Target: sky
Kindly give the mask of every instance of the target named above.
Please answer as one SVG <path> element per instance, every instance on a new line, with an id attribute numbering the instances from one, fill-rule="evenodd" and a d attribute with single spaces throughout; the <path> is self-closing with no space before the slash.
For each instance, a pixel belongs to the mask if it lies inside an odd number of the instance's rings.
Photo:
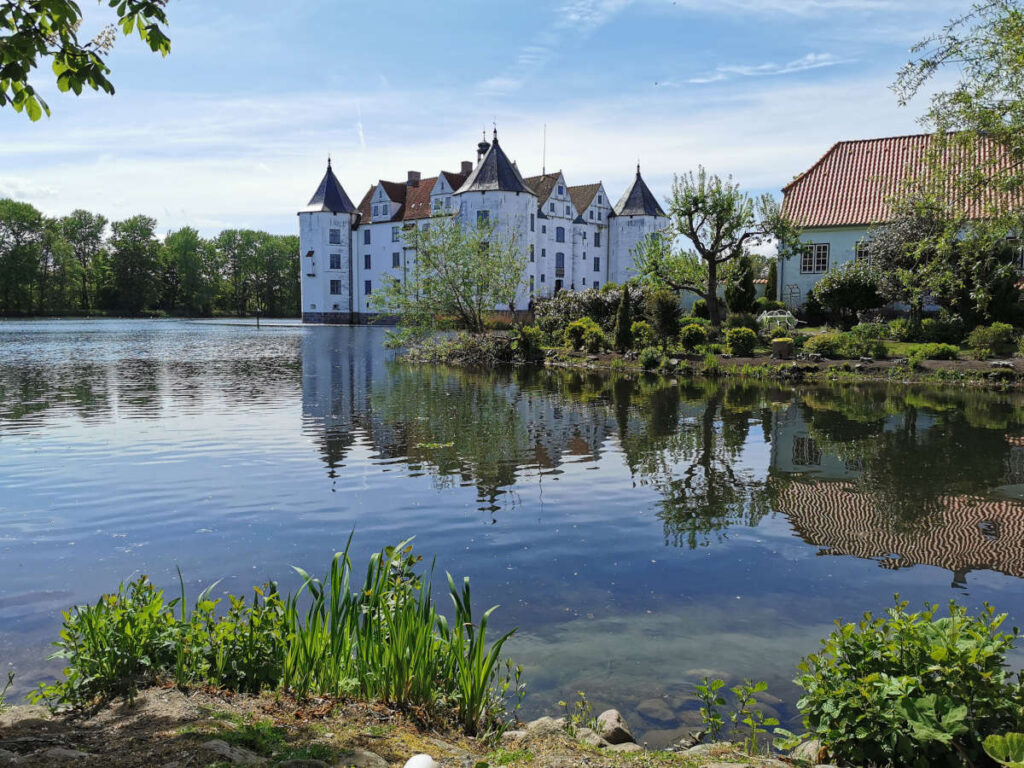
<path id="1" fill-rule="evenodd" d="M 54 113 L 36 124 L 7 108 L 0 108 L 0 195 L 30 202 L 51 217 L 84 207 L 118 220 L 141 212 L 156 218 L 161 232 L 192 225 L 208 236 L 231 226 L 297 234 L 296 211 L 305 205 L 323 175 L 328 154 L 347 193 L 356 202 L 377 179 L 404 180 L 409 169 L 431 176 L 474 158 L 481 131 L 496 125 L 502 146 L 526 176 L 539 173 L 546 156 L 546 169 L 563 171 L 569 185 L 602 181 L 613 201 L 621 195 L 640 161 L 645 179 L 660 200 L 669 194 L 674 175 L 704 166 L 755 193 L 775 193 L 840 140 L 921 132 L 924 97 L 901 108 L 889 87 L 913 44 L 968 8 L 964 0 L 327 0 L 169 0 L 171 54 L 163 59 L 135 39 L 120 39 L 108 59 L 117 94 L 59 94 L 45 64 L 34 81 Z M 104 8 L 84 1 L 85 34 L 106 22 Z"/>

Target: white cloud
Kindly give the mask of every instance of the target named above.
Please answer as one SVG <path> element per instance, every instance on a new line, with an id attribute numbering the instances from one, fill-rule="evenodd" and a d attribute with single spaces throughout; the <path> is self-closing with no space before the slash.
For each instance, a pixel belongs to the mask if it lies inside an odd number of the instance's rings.
<path id="1" fill-rule="evenodd" d="M 724 65 L 717 67 L 713 74 L 689 78 L 686 82 L 692 84 L 705 84 L 720 81 L 732 76 L 754 77 L 761 76 L 774 76 L 790 74 L 848 63 L 852 63 L 853 59 L 840 59 L 829 53 L 809 53 L 803 57 L 782 64 L 771 62 L 755 65 Z"/>

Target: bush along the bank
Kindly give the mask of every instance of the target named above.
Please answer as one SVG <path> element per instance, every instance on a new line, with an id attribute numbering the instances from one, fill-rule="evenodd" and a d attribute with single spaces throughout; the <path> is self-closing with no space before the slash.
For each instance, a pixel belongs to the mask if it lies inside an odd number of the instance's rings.
<path id="1" fill-rule="evenodd" d="M 631 328 L 631 334 L 633 338 L 633 344 L 634 348 L 643 349 L 654 345 L 655 341 L 654 333 L 649 323 L 644 320 L 639 320 L 632 323 Z"/>
<path id="2" fill-rule="evenodd" d="M 968 334 L 967 343 L 970 348 L 976 352 L 994 353 L 1004 353 L 1014 343 L 1014 328 L 1010 324 L 997 322 L 987 326 L 977 326 Z"/>
<path id="3" fill-rule="evenodd" d="M 694 323 L 686 323 L 680 332 L 680 342 L 683 348 L 688 352 L 692 352 L 707 343 L 708 337 L 707 331 L 704 326 Z"/>
<path id="4" fill-rule="evenodd" d="M 841 359 L 853 359 L 861 357 L 885 358 L 887 353 L 884 342 L 878 339 L 870 339 L 860 338 L 848 332 L 829 332 L 810 337 L 803 345 L 803 350 L 807 353 L 816 353 L 826 358 Z"/>
<path id="5" fill-rule="evenodd" d="M 660 350 L 653 346 L 649 346 L 641 350 L 638 356 L 638 361 L 644 370 L 653 370 L 659 366 L 662 355 Z"/>
<path id="6" fill-rule="evenodd" d="M 210 685 L 241 692 L 281 689 L 300 697 L 315 695 L 353 695 L 417 711 L 432 718 L 455 718 L 468 735 L 502 729 L 507 692 L 522 693 L 518 669 L 499 656 L 511 630 L 487 645 L 487 625 L 494 608 L 474 617 L 468 580 L 458 587 L 449 574 L 448 587 L 455 612 L 452 624 L 439 612 L 430 587 L 414 570 L 419 560 L 407 542 L 372 555 L 364 581 L 353 589 L 348 585 L 356 576 L 347 548 L 336 555 L 322 581 L 296 568 L 304 583 L 296 594 L 282 598 L 273 582 L 255 590 L 251 601 L 230 595 L 227 611 L 218 614 L 219 603 L 207 588 L 189 610 L 182 585 L 180 596 L 170 601 L 144 576 L 101 598 L 97 603 L 66 610 L 56 656 L 67 660 L 63 681 L 41 685 L 31 698 L 56 706 L 82 707 L 120 696 L 131 697 L 143 686 L 166 678 L 183 687 Z"/>
<path id="7" fill-rule="evenodd" d="M 796 682 L 806 691 L 798 703 L 807 729 L 827 747 L 833 759 L 855 765 L 934 766 L 971 766 L 985 763 L 982 743 L 987 736 L 1020 731 L 1024 720 L 1024 686 L 1019 675 L 1012 679 L 1004 665 L 1017 637 L 1016 627 L 1009 633 L 999 631 L 1006 617 L 987 605 L 976 617 L 968 614 L 966 609 L 950 602 L 948 617 L 939 618 L 936 604 L 912 614 L 899 599 L 882 619 L 867 614 L 860 623 L 841 625 L 822 642 L 822 650 L 803 659 Z"/>
<path id="8" fill-rule="evenodd" d="M 753 355 L 754 350 L 757 340 L 757 334 L 752 330 L 745 327 L 737 327 L 727 330 L 725 338 L 731 354 L 741 357 L 749 357 Z"/>

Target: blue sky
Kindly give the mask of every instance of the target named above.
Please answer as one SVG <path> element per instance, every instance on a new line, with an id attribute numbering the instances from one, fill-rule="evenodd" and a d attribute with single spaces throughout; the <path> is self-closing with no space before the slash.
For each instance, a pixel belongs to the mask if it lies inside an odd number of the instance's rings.
<path id="1" fill-rule="evenodd" d="M 912 44 L 968 7 L 964 0 L 438 0 L 429 3 L 401 0 L 169 0 L 171 55 L 162 60 L 135 40 L 121 40 L 109 58 L 117 94 L 59 95 L 44 78 L 37 80 L 54 113 L 36 124 L 6 108 L 0 110 L 0 195 L 26 200 L 53 216 L 81 206 L 117 219 L 140 212 L 157 217 L 162 231 L 192 224 L 208 235 L 227 227 L 253 227 L 280 233 L 296 232 L 295 211 L 304 205 L 320 179 L 328 151 L 344 187 L 356 201 L 377 178 L 401 180 L 411 168 L 429 176 L 472 158 L 481 130 L 496 120 L 502 144 L 526 175 L 541 171 L 543 126 L 547 126 L 547 169 L 562 169 L 571 185 L 601 180 L 614 200 L 621 194 L 638 160 L 659 199 L 670 191 L 673 174 L 703 165 L 754 192 L 774 192 L 817 159 L 836 140 L 918 132 L 924 99 L 900 109 L 888 87 Z M 84 7 L 89 29 L 103 21 L 103 11 L 86 0 Z"/>

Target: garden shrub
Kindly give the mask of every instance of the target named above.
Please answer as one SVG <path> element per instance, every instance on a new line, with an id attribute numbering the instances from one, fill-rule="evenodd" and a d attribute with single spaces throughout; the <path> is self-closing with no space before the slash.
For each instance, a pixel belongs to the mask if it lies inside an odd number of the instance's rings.
<path id="1" fill-rule="evenodd" d="M 989 326 L 979 325 L 971 331 L 967 338 L 967 343 L 970 348 L 977 351 L 986 349 L 1000 351 L 1012 344 L 1014 340 L 1014 327 L 1006 323 L 995 322 Z"/>
<path id="2" fill-rule="evenodd" d="M 632 348 L 634 343 L 631 330 L 632 320 L 628 286 L 622 290 L 619 306 L 617 310 L 613 334 L 614 347 L 616 351 L 623 353 Z"/>
<path id="3" fill-rule="evenodd" d="M 757 336 L 755 332 L 748 328 L 744 327 L 738 327 L 727 330 L 725 338 L 731 353 L 736 356 L 745 357 L 749 357 L 753 355 L 754 350 L 757 340 Z"/>
<path id="4" fill-rule="evenodd" d="M 918 348 L 925 359 L 940 360 L 954 360 L 958 358 L 959 348 L 954 345 L 942 343 L 928 343 Z"/>
<path id="5" fill-rule="evenodd" d="M 950 344 L 958 344 L 963 341 L 965 334 L 965 327 L 962 319 L 955 316 L 944 318 L 925 318 L 921 324 L 921 337 L 923 341 Z"/>
<path id="6" fill-rule="evenodd" d="M 638 361 L 644 370 L 652 370 L 658 367 L 662 356 L 660 350 L 652 346 L 648 346 L 641 350 L 638 357 Z"/>
<path id="7" fill-rule="evenodd" d="M 802 346 L 805 352 L 819 354 L 823 357 L 835 359 L 852 359 L 861 357 L 884 358 L 888 355 L 884 342 L 877 339 L 861 339 L 850 333 L 836 332 L 828 332 L 809 337 Z"/>
<path id="8" fill-rule="evenodd" d="M 543 358 L 544 354 L 542 346 L 545 334 L 536 326 L 531 325 L 520 328 L 512 334 L 511 348 L 520 362 L 534 362 Z"/>
<path id="9" fill-rule="evenodd" d="M 762 296 L 755 301 L 754 310 L 757 315 L 763 312 L 782 310 L 786 309 L 786 306 L 784 302 L 778 301 Z"/>
<path id="10" fill-rule="evenodd" d="M 757 320 L 751 313 L 732 313 L 727 318 L 725 324 L 726 328 L 737 328 L 741 327 L 750 329 L 756 334 L 760 328 Z"/>
<path id="11" fill-rule="evenodd" d="M 571 322 L 587 317 L 591 318 L 607 332 L 612 333 L 624 289 L 617 287 L 607 289 L 603 286 L 598 291 L 590 288 L 584 290 L 562 291 L 549 298 L 543 298 L 536 301 L 534 311 L 536 324 L 552 340 L 560 339 L 564 330 Z M 629 311 L 632 317 L 642 316 L 646 295 L 649 290 L 643 286 L 633 286 L 629 291 Z"/>
<path id="12" fill-rule="evenodd" d="M 865 323 L 863 322 L 853 326 L 850 330 L 850 333 L 859 339 L 883 339 L 887 337 L 889 330 L 887 325 L 883 323 Z"/>
<path id="13" fill-rule="evenodd" d="M 803 319 L 810 325 L 820 325 L 825 321 L 826 317 L 825 311 L 815 293 L 812 291 L 807 294 L 804 305 L 799 309 Z"/>
<path id="14" fill-rule="evenodd" d="M 695 301 L 691 310 L 691 315 L 696 318 L 710 319 L 709 311 L 706 300 L 700 298 Z"/>
<path id="15" fill-rule="evenodd" d="M 633 321 L 631 328 L 634 347 L 643 348 L 651 346 L 655 343 L 655 339 L 653 331 L 649 323 L 643 320 Z"/>
<path id="16" fill-rule="evenodd" d="M 907 613 L 907 602 L 898 602 L 880 619 L 867 614 L 858 624 L 839 625 L 822 643 L 822 649 L 801 661 L 797 682 L 805 691 L 798 703 L 807 729 L 826 746 L 833 761 L 856 765 L 953 766 L 984 764 L 982 742 L 986 736 L 1020 730 L 1024 703 L 1024 684 L 1012 678 L 1005 667 L 1006 653 L 1013 648 L 1018 630 L 1006 634 L 999 629 L 1006 617 L 986 605 L 976 617 L 951 601 L 948 617 L 937 618 L 938 605 L 928 605 L 918 613 Z"/>
<path id="17" fill-rule="evenodd" d="M 771 329 L 768 333 L 768 339 L 770 340 L 785 337 L 789 337 L 791 334 L 791 329 L 780 325 Z"/>
<path id="18" fill-rule="evenodd" d="M 594 324 L 585 328 L 582 343 L 587 352 L 594 353 L 598 353 L 604 351 L 608 346 L 608 341 L 606 336 L 599 326 Z"/>
<path id="19" fill-rule="evenodd" d="M 659 289 L 648 295 L 646 303 L 646 317 L 651 326 L 656 338 L 663 346 L 678 335 L 681 310 L 678 295 L 673 291 L 665 289 Z"/>
<path id="20" fill-rule="evenodd" d="M 904 342 L 913 342 L 920 340 L 921 330 L 920 326 L 914 324 L 907 318 L 898 318 L 888 322 L 888 328 L 889 338 L 895 341 Z"/>
<path id="21" fill-rule="evenodd" d="M 686 351 L 691 352 L 708 341 L 708 337 L 707 330 L 701 325 L 694 323 L 688 323 L 682 329 L 680 333 L 680 343 Z"/>
<path id="22" fill-rule="evenodd" d="M 594 320 L 588 317 L 585 317 L 578 320 L 573 321 L 566 326 L 564 333 L 565 345 L 570 348 L 576 350 L 580 349 L 584 346 L 586 333 L 595 331 L 601 332 L 600 328 Z"/>

